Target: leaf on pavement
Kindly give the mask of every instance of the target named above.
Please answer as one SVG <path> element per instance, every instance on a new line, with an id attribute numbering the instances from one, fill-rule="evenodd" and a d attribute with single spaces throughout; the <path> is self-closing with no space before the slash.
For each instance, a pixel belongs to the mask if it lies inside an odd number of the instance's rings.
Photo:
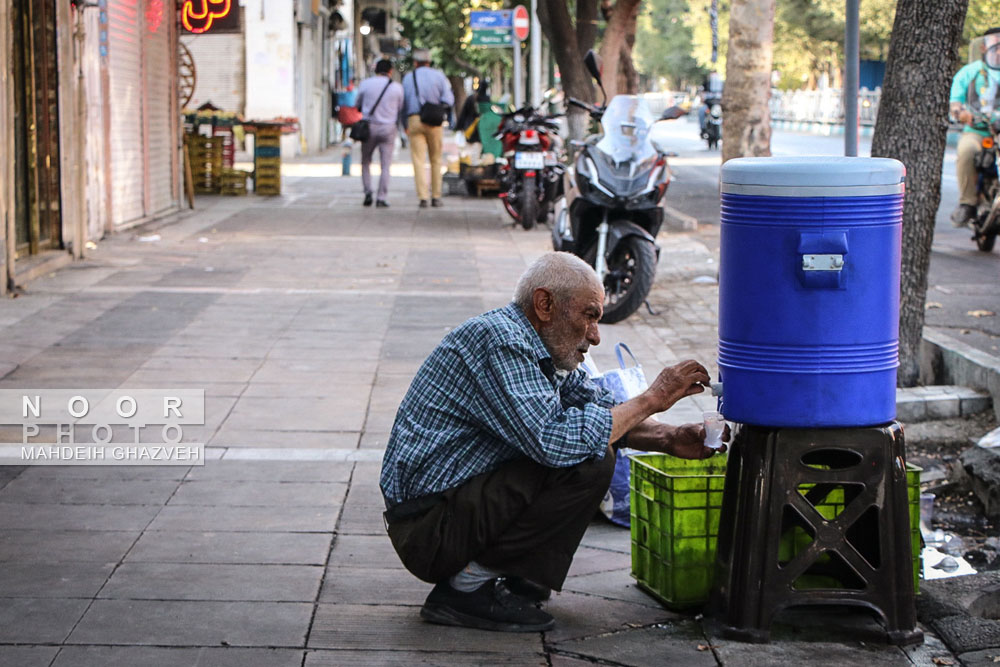
<path id="1" fill-rule="evenodd" d="M 980 318 L 985 317 L 991 317 L 996 315 L 995 311 L 983 310 L 972 310 L 967 312 L 967 315 L 974 317 Z"/>
<path id="2" fill-rule="evenodd" d="M 936 665 L 953 665 L 955 664 L 953 659 L 946 657 L 933 657 L 932 662 Z"/>
<path id="3" fill-rule="evenodd" d="M 942 304 L 938 302 L 927 302 L 925 305 L 925 309 L 929 310 L 930 309 L 938 309 L 943 308 Z"/>

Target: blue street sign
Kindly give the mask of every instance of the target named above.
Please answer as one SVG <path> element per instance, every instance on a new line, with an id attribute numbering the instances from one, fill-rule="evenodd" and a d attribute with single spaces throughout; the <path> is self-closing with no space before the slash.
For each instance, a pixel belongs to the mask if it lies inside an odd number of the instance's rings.
<path id="1" fill-rule="evenodd" d="M 501 10 L 497 11 L 470 11 L 470 28 L 473 30 L 490 29 L 509 29 L 513 27 L 511 10 Z"/>

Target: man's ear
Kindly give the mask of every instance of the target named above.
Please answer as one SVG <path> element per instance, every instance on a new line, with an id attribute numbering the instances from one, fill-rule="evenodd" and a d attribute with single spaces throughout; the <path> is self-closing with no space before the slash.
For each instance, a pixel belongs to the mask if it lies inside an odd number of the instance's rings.
<path id="1" fill-rule="evenodd" d="M 545 323 L 551 322 L 554 316 L 554 301 L 551 292 L 543 288 L 537 288 L 532 295 L 532 301 L 534 310 L 537 318 L 540 322 Z"/>

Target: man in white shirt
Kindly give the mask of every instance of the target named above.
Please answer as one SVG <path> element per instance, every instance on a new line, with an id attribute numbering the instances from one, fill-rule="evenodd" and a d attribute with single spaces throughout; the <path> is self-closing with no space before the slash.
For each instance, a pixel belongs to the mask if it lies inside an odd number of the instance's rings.
<path id="1" fill-rule="evenodd" d="M 379 149 L 381 171 L 375 203 L 377 207 L 389 207 L 387 197 L 392 159 L 399 120 L 404 100 L 403 86 L 391 79 L 393 69 L 391 60 L 383 59 L 375 65 L 375 75 L 363 81 L 360 85 L 357 100 L 357 107 L 362 112 L 363 118 L 369 121 L 370 133 L 368 139 L 362 143 L 362 181 L 365 195 L 364 206 L 371 206 L 373 198 L 370 170 L 374 149 Z"/>

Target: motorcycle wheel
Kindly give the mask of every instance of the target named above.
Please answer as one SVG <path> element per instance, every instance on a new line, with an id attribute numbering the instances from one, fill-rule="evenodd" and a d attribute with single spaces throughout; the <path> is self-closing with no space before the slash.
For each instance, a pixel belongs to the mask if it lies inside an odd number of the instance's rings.
<path id="1" fill-rule="evenodd" d="M 525 177 L 522 182 L 519 217 L 522 227 L 526 230 L 533 229 L 538 215 L 538 204 L 537 181 L 535 177 Z"/>
<path id="2" fill-rule="evenodd" d="M 997 235 L 997 225 L 988 219 L 981 227 L 977 225 L 976 228 L 975 240 L 978 249 L 983 252 L 991 252 L 994 246 Z"/>
<path id="3" fill-rule="evenodd" d="M 634 235 L 621 240 L 615 248 L 613 254 L 606 258 L 608 270 L 604 280 L 605 296 L 604 312 L 601 323 L 612 324 L 624 320 L 636 311 L 645 300 L 651 288 L 655 273 L 657 259 L 653 246 L 647 241 Z M 596 244 L 588 252 L 584 259 L 593 266 L 596 264 Z"/>

